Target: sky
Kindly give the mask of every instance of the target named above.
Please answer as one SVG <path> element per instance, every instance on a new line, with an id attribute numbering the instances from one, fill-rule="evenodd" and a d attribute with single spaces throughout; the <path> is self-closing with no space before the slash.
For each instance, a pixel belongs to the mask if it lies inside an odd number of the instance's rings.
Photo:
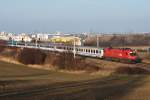
<path id="1" fill-rule="evenodd" d="M 57 31 L 64 32 L 119 32 L 150 32 L 150 0 L 0 0 L 0 31 L 15 32 L 53 32 Z"/>

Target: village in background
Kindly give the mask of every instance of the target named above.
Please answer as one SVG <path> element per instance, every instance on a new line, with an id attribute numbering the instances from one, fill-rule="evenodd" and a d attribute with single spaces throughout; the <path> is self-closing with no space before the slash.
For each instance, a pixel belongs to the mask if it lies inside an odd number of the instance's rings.
<path id="1" fill-rule="evenodd" d="M 47 43 L 53 43 L 62 44 L 73 45 L 74 40 L 75 41 L 75 45 L 80 46 L 95 46 L 102 47 L 119 46 L 146 46 L 150 45 L 150 33 L 146 32 L 127 32 L 121 33 L 117 32 L 111 33 L 97 33 L 91 32 L 73 33 L 65 33 L 61 32 L 45 33 L 18 33 L 4 32 L 0 32 L 0 40 L 7 41 L 12 42 L 10 43 L 24 42 L 31 43 L 35 42 L 42 43 L 46 42 Z"/>

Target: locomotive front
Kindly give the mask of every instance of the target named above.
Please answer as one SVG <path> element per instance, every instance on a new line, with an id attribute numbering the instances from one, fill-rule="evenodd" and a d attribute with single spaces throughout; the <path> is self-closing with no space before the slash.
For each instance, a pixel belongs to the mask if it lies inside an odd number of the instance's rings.
<path id="1" fill-rule="evenodd" d="M 139 63 L 143 60 L 139 57 L 139 56 L 135 50 L 131 50 L 129 53 L 128 59 L 129 59 L 134 62 Z"/>

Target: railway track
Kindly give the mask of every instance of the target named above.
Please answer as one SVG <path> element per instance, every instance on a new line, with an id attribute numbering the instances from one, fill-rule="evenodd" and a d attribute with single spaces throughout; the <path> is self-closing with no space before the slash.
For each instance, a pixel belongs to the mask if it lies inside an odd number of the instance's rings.
<path id="1" fill-rule="evenodd" d="M 62 85 L 60 84 L 53 86 L 49 86 L 41 88 L 30 89 L 22 91 L 7 92 L 3 93 L 0 94 L 0 99 L 3 98 L 7 98 L 22 96 L 29 96 L 39 94 L 48 93 L 48 95 L 54 95 L 61 94 L 66 90 L 72 90 L 77 91 L 81 89 L 88 89 L 93 87 L 93 85 L 95 85 L 99 83 L 103 83 L 105 85 L 110 82 L 107 81 L 112 81 L 112 80 L 114 81 L 118 79 L 115 77 L 111 77 L 113 78 L 108 78 L 107 80 L 107 78 L 103 80 L 99 79 L 87 81 L 79 82 L 75 82 L 67 83 Z"/>
<path id="2" fill-rule="evenodd" d="M 74 92 L 78 92 L 79 90 L 81 93 L 81 90 L 85 90 L 96 88 L 95 86 L 102 87 L 107 87 L 108 85 L 112 85 L 109 82 L 109 81 L 112 82 L 118 83 L 117 82 L 118 78 L 114 77 L 107 77 L 109 78 L 102 79 L 98 79 L 86 81 L 78 82 L 63 83 L 61 84 L 62 83 L 52 86 L 54 85 L 42 86 L 44 87 L 39 87 L 32 89 L 21 90 L 17 91 L 16 89 L 16 91 L 0 93 L 0 100 L 10 100 L 10 98 L 15 97 L 25 97 L 23 96 L 27 97 L 34 96 L 41 94 L 39 95 L 43 95 L 47 94 L 49 96 L 59 95 L 64 94 L 69 94 L 70 92 L 70 90 Z M 150 71 L 150 64 L 148 63 L 143 62 L 143 63 L 132 64 L 131 66 L 136 67 L 140 67 Z M 98 85 L 102 83 L 103 83 L 103 85 Z M 119 84 L 115 84 L 117 85 Z M 64 92 L 65 90 L 65 93 Z M 8 99 L 5 99 L 6 98 Z"/>
<path id="3" fill-rule="evenodd" d="M 132 78 L 128 80 L 123 80 L 121 81 L 119 80 L 123 78 L 117 77 L 106 77 L 103 79 L 98 79 L 86 81 L 80 82 L 74 82 L 63 84 L 59 84 L 54 86 L 56 87 L 50 86 L 32 89 L 30 89 L 22 91 L 17 91 L 13 92 L 5 93 L 0 94 L 0 100 L 42 100 L 40 99 L 46 100 L 66 100 L 65 98 L 66 96 L 67 100 L 84 100 L 86 99 L 84 97 L 86 96 L 88 99 L 85 100 L 88 100 L 92 100 L 90 99 L 92 95 L 95 96 L 100 96 L 101 99 L 98 100 L 102 100 L 105 99 L 109 96 L 108 95 L 111 97 L 112 95 L 116 95 L 114 94 L 115 90 L 116 92 L 123 91 L 119 88 L 124 87 L 124 89 L 128 89 L 125 87 L 129 86 L 137 81 L 137 82 L 143 78 L 143 76 L 141 77 L 136 77 Z M 103 95 L 103 89 L 106 93 L 106 91 L 110 91 L 112 88 L 114 92 L 111 92 L 106 95 L 108 96 Z M 97 89 L 101 91 L 97 92 L 96 91 L 98 90 Z M 46 99 L 45 98 L 46 96 Z"/>

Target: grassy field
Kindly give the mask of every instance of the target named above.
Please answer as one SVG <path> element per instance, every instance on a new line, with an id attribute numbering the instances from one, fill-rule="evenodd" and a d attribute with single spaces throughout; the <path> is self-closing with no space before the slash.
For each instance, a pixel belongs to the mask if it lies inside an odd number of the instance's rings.
<path id="1" fill-rule="evenodd" d="M 49 79 L 55 81 L 72 81 L 85 80 L 96 78 L 100 76 L 94 76 L 87 73 L 73 74 L 64 72 L 47 70 L 38 69 L 29 67 L 25 65 L 19 65 L 0 61 L 0 80 L 34 80 L 45 79 Z"/>
<path id="2" fill-rule="evenodd" d="M 59 88 L 58 89 L 52 91 L 46 91 L 39 93 L 24 95 L 20 95 L 9 97 L 1 98 L 0 96 L 0 100 L 12 100 L 149 100 L 150 98 L 150 76 L 148 75 L 113 75 L 107 76 L 99 74 L 97 75 L 92 75 L 88 73 L 72 74 L 63 72 L 53 71 L 43 70 L 31 68 L 28 67 L 23 65 L 10 64 L 5 62 L 0 62 L 0 94 L 7 92 L 22 91 L 40 88 L 41 87 L 52 88 L 57 87 Z M 59 87 L 66 86 L 63 84 L 67 84 L 68 87 L 64 88 L 60 88 Z M 72 85 L 70 88 L 70 84 Z"/>

